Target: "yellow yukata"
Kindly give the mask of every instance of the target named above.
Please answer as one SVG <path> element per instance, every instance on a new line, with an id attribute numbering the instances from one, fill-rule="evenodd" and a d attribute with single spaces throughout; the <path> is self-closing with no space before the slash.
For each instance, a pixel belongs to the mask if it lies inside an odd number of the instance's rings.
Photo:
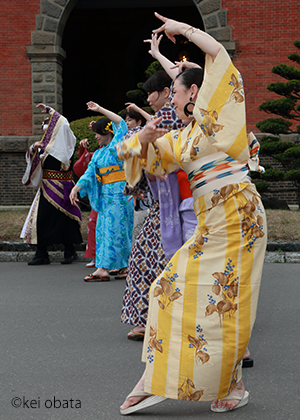
<path id="1" fill-rule="evenodd" d="M 118 148 L 119 156 L 125 160 L 125 171 L 127 180 L 132 186 L 139 180 L 142 168 L 156 176 L 181 168 L 187 173 L 194 199 L 194 207 L 198 222 L 195 233 L 172 258 L 167 266 L 151 287 L 149 311 L 142 358 L 146 365 L 145 392 L 180 400 L 207 401 L 225 397 L 241 378 L 241 361 L 249 341 L 256 314 L 258 297 L 267 238 L 265 212 L 259 196 L 249 177 L 249 166 L 258 168 L 258 143 L 252 134 L 247 138 L 246 134 L 244 93 L 241 76 L 232 63 L 226 51 L 223 47 L 214 61 L 207 55 L 203 85 L 199 92 L 194 111 L 195 120 L 183 129 L 172 131 L 148 146 L 147 159 L 140 159 L 141 146 L 137 135 L 123 142 Z"/>

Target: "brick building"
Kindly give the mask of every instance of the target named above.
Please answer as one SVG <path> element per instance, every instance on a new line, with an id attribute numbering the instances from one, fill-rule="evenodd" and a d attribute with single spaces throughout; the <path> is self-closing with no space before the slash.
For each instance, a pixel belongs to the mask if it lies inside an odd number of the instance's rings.
<path id="1" fill-rule="evenodd" d="M 30 144 L 41 137 L 41 122 L 43 118 L 35 107 L 40 101 L 49 104 L 71 120 L 87 116 L 85 106 L 86 100 L 94 100 L 117 112 L 121 109 L 126 99 L 126 91 L 136 88 L 136 83 L 142 81 L 143 72 L 151 61 L 147 46 L 142 42 L 158 24 L 153 16 L 155 10 L 167 16 L 190 23 L 208 32 L 223 44 L 233 58 L 235 64 L 243 76 L 246 95 L 247 127 L 249 131 L 257 132 L 256 123 L 267 116 L 257 110 L 262 101 L 276 97 L 266 90 L 266 85 L 280 79 L 270 71 L 274 65 L 282 63 L 291 64 L 287 58 L 288 54 L 294 52 L 293 41 L 299 38 L 299 4 L 297 0 L 251 0 L 88 0 L 13 0 L 0 0 L 0 96 L 0 205 L 30 205 L 33 194 L 32 189 L 23 187 L 21 181 L 25 168 L 24 154 Z M 180 51 L 166 42 L 165 52 L 173 60 L 180 58 Z M 185 44 L 191 59 L 195 53 Z"/>

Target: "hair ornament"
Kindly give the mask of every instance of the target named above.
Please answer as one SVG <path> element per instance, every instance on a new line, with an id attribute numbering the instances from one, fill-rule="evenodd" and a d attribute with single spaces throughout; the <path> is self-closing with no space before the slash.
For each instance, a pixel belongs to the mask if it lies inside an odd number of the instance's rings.
<path id="1" fill-rule="evenodd" d="M 108 131 L 112 133 L 113 135 L 114 133 L 112 129 L 112 122 L 110 122 L 106 125 L 105 130 L 106 131 Z"/>

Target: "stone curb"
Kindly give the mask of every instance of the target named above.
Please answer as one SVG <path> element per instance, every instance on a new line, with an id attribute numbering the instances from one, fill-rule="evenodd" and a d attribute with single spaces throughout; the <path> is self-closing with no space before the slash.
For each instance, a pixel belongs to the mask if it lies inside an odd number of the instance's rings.
<path id="1" fill-rule="evenodd" d="M 267 263 L 300 263 L 300 252 L 266 252 L 264 261 Z M 0 262 L 27 262 L 31 260 L 35 254 L 35 252 L 26 252 L 28 251 L 16 252 L 7 251 L 5 252 L 0 252 Z M 49 257 L 51 262 L 60 262 L 64 257 L 64 253 L 61 251 L 49 251 Z M 86 263 L 90 260 L 84 257 L 84 252 L 81 251 L 77 252 L 79 258 L 73 263 L 82 262 Z"/>
<path id="2" fill-rule="evenodd" d="M 267 251 L 271 252 L 290 253 L 300 253 L 300 240 L 296 241 L 267 241 Z M 10 242 L 6 241 L 0 241 L 0 251 L 11 252 L 35 252 L 37 246 L 24 243 L 21 241 Z M 63 245 L 57 245 L 49 246 L 47 251 L 64 251 Z M 82 243 L 75 246 L 77 252 L 83 251 L 84 252 L 86 248 L 86 241 L 83 241 Z M 135 228 L 136 231 L 139 232 L 140 226 L 138 224 Z M 134 238 L 137 235 L 133 235 Z"/>

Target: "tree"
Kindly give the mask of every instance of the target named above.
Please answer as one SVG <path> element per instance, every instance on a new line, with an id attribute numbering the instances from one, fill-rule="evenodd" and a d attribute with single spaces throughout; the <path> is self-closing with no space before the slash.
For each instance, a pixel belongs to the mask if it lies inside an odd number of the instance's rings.
<path id="1" fill-rule="evenodd" d="M 274 164 L 267 166 L 265 173 L 259 175 L 260 181 L 291 181 L 295 188 L 298 200 L 300 206 L 300 142 L 284 141 L 279 137 L 273 136 L 279 134 L 300 133 L 300 125 L 297 126 L 295 131 L 291 128 L 294 122 L 300 121 L 300 69 L 282 64 L 273 67 L 272 72 L 279 75 L 287 80 L 285 83 L 281 82 L 272 83 L 266 87 L 269 90 L 283 97 L 278 99 L 265 102 L 259 106 L 259 109 L 267 113 L 275 114 L 281 116 L 281 118 L 268 118 L 256 124 L 256 127 L 262 132 L 272 134 L 261 137 L 260 156 L 268 156 L 272 157 Z M 300 64 L 300 56 L 297 54 L 291 54 L 287 57 L 295 63 Z M 266 189 L 268 185 L 264 182 L 256 182 L 260 190 Z M 295 41 L 294 46 L 300 50 L 300 41 Z"/>
<path id="2" fill-rule="evenodd" d="M 259 109 L 267 113 L 279 115 L 284 118 L 271 118 L 263 120 L 256 124 L 257 128 L 262 132 L 277 134 L 285 133 L 286 134 L 296 132 L 291 129 L 293 122 L 300 121 L 300 69 L 283 64 L 272 67 L 272 72 L 279 75 L 288 81 L 284 82 L 278 82 L 272 83 L 267 86 L 268 90 L 283 97 L 275 100 L 267 101 L 260 105 Z M 296 63 L 300 64 L 300 56 L 296 53 L 288 55 L 288 59 Z M 295 41 L 294 46 L 300 50 L 300 41 Z M 297 132 L 300 133 L 300 124 L 296 128 Z"/>
<path id="3" fill-rule="evenodd" d="M 152 113 L 152 110 L 148 105 L 146 92 L 142 89 L 144 82 L 141 82 L 136 85 L 138 89 L 127 91 L 126 95 L 129 101 L 132 102 L 146 110 L 147 112 Z M 147 79 L 151 76 L 156 72 L 164 69 L 158 61 L 153 61 L 148 67 L 145 71 L 145 75 Z"/>

